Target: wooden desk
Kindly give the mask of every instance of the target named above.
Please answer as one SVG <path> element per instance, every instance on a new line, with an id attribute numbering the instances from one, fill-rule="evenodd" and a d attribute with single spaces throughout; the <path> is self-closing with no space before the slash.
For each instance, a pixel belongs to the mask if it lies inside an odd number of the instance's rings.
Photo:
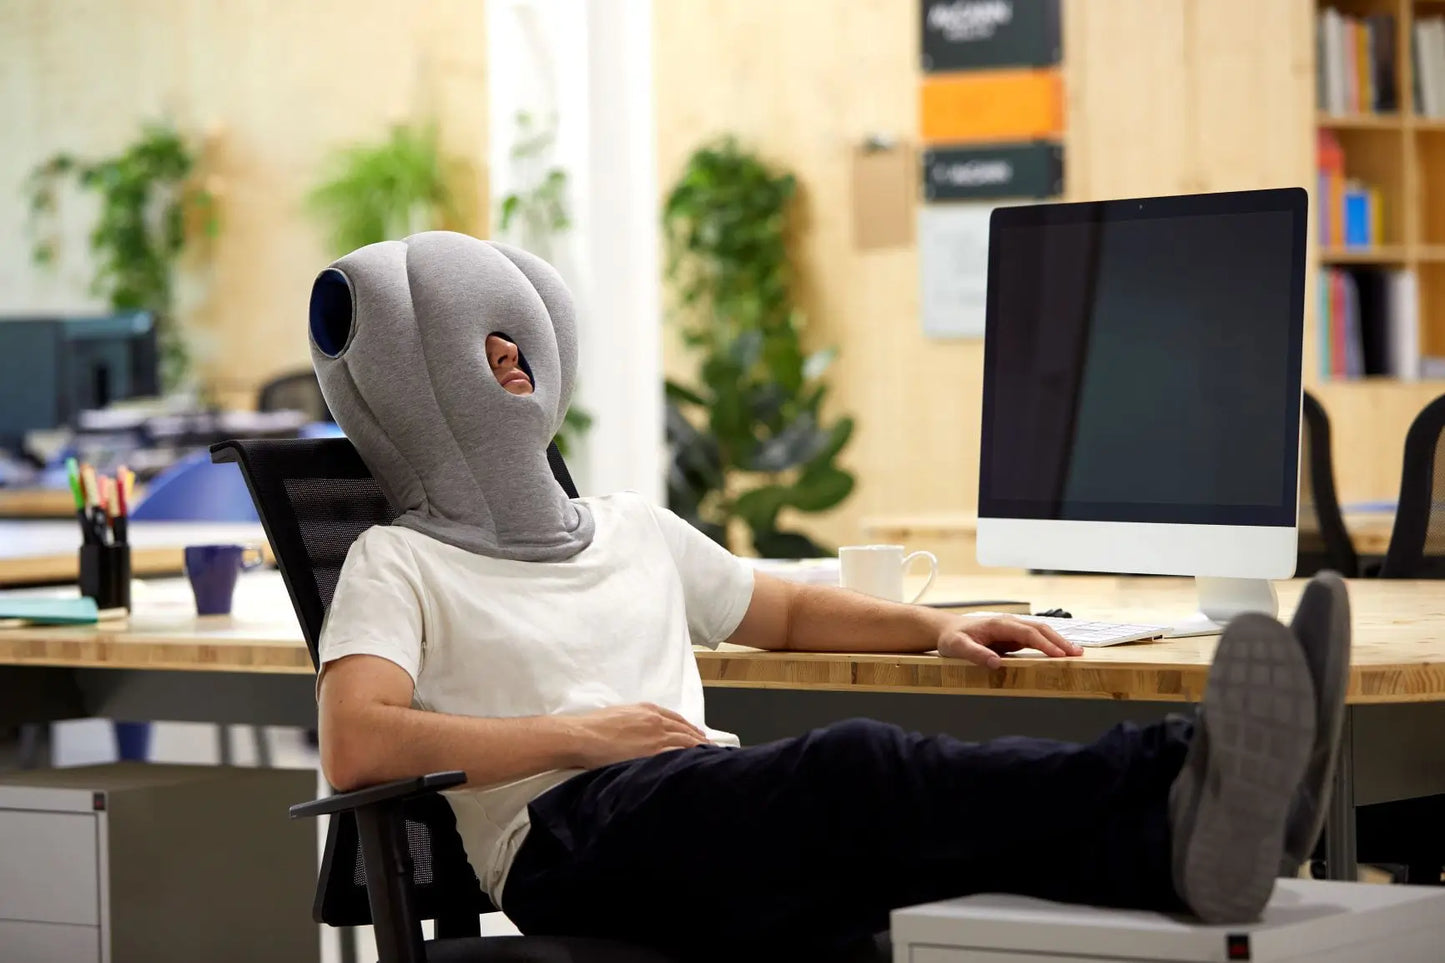
<path id="1" fill-rule="evenodd" d="M 978 518 L 974 512 L 930 512 L 923 513 L 873 516 L 863 518 L 861 525 L 865 541 L 904 545 L 911 549 L 927 549 L 939 555 L 943 570 L 957 572 L 977 569 L 974 557 Z M 1394 516 L 1392 512 L 1350 512 L 1343 514 L 1345 525 L 1358 554 L 1369 556 L 1383 556 L 1386 552 L 1393 528 Z"/>
<path id="2" fill-rule="evenodd" d="M 695 651 L 702 678 L 707 686 L 879 692 L 922 692 L 1194 703 L 1201 697 L 1218 637 L 1209 636 L 1091 649 L 1081 658 L 1011 657 L 996 671 L 934 656 L 764 652 L 731 645 Z M 232 616 L 196 617 L 187 585 L 181 580 L 140 584 L 130 619 L 101 625 L 0 630 L 0 664 L 103 668 L 312 673 L 312 666 L 278 573 L 263 573 L 242 579 Z M 1351 583 L 1355 638 L 1348 702 L 1362 705 L 1445 701 L 1445 592 L 1437 581 L 1364 580 Z M 1025 577 L 940 578 L 927 598 L 1019 598 L 1039 609 L 1062 605 L 1081 618 L 1166 623 L 1195 608 L 1195 593 L 1191 580 L 1053 576 Z M 1293 611 L 1303 582 L 1280 583 L 1282 613 Z"/>
<path id="3" fill-rule="evenodd" d="M 0 519 L 68 519 L 74 517 L 74 504 L 69 488 L 8 488 L 0 488 Z M 144 488 L 138 485 L 133 497 L 137 502 L 144 493 Z"/>
<path id="4" fill-rule="evenodd" d="M 71 515 L 71 519 L 48 521 L 0 521 L 0 586 L 72 583 L 78 578 L 79 523 Z M 269 559 L 270 551 L 260 524 L 168 522 L 131 522 L 128 537 L 132 546 L 132 574 L 137 577 L 180 574 L 183 569 L 183 550 L 186 545 L 216 543 L 235 543 L 261 546 Z"/>
<path id="5" fill-rule="evenodd" d="M 74 511 L 73 497 L 68 489 L 48 488 L 0 488 L 0 518 L 24 518 L 57 519 L 73 517 Z"/>
<path id="6" fill-rule="evenodd" d="M 1073 659 L 1011 658 L 997 671 L 927 655 L 769 653 L 732 646 L 695 652 L 707 695 L 708 721 L 755 743 L 843 718 L 865 715 L 924 731 L 939 731 L 974 740 L 1015 733 L 1081 741 L 1120 721 L 1150 721 L 1200 698 L 1216 639 L 1197 638 L 1095 649 Z M 313 670 L 278 574 L 268 572 L 242 577 L 233 616 L 197 618 L 183 580 L 142 584 L 131 619 L 114 625 L 0 630 L 0 724 L 87 716 L 254 724 L 315 725 Z M 1445 594 L 1438 583 L 1369 580 L 1351 583 L 1355 644 L 1335 822 L 1352 842 L 1354 805 L 1445 791 Z M 1083 617 L 1169 620 L 1195 605 L 1189 580 L 1079 577 L 940 578 L 934 598 L 1021 598 L 1040 608 L 1062 606 Z M 1283 614 L 1291 613 L 1303 583 L 1280 585 Z M 989 698 L 918 699 L 919 694 L 983 695 Z M 1353 878 L 1353 860 L 1339 858 L 1339 878 Z"/>

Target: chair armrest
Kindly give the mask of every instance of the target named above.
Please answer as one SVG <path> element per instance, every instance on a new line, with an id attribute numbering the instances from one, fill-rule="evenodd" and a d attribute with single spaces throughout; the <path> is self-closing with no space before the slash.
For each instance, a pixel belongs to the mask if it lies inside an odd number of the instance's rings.
<path id="1" fill-rule="evenodd" d="M 461 771 L 444 771 L 390 782 L 350 792 L 336 794 L 291 806 L 289 812 L 291 818 L 304 818 L 360 809 L 380 803 L 408 798 L 414 796 L 458 786 L 466 782 L 466 774 Z"/>

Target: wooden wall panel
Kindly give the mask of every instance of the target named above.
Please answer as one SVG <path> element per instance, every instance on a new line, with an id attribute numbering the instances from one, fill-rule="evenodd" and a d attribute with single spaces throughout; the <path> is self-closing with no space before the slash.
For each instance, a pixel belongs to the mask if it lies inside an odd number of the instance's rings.
<path id="1" fill-rule="evenodd" d="M 471 162 L 475 175 L 467 190 L 485 212 L 484 165 L 488 137 L 483 0 L 432 0 L 420 5 L 386 0 L 240 0 L 222 3 L 207 0 L 9 0 L 0 7 L 0 197 L 0 313 L 86 308 L 83 205 L 71 203 L 67 214 L 70 266 L 57 278 L 40 273 L 30 265 L 20 189 L 24 176 L 37 161 L 60 149 L 90 156 L 117 149 L 129 140 L 143 119 L 170 115 L 188 130 L 216 129 L 212 167 L 221 180 L 223 228 L 208 277 L 193 279 L 181 292 L 187 315 L 202 334 L 209 379 L 235 404 L 251 404 L 256 386 L 275 372 L 308 364 L 303 316 L 311 278 L 328 259 L 317 228 L 299 205 L 331 147 L 382 135 L 387 124 L 434 108 L 449 147 Z"/>
<path id="2" fill-rule="evenodd" d="M 973 508 L 976 502 L 981 341 L 927 341 L 919 333 L 917 259 L 913 249 L 859 252 L 850 246 L 848 180 L 850 150 L 872 132 L 917 139 L 917 4 L 911 0 L 861 0 L 844 4 L 821 0 L 692 0 L 655 4 L 659 171 L 664 187 L 676 176 L 689 150 L 706 138 L 729 130 L 799 175 L 804 189 L 799 221 L 800 290 L 815 344 L 837 343 L 842 355 L 834 371 L 834 405 L 859 417 L 859 430 L 844 460 L 860 477 L 857 492 L 843 508 L 806 526 L 834 544 L 858 538 L 860 515 Z M 1070 200 L 1313 182 L 1312 12 L 1302 0 L 1068 0 L 1064 3 L 1065 183 Z M 665 355 L 669 371 L 686 370 L 674 337 Z"/>

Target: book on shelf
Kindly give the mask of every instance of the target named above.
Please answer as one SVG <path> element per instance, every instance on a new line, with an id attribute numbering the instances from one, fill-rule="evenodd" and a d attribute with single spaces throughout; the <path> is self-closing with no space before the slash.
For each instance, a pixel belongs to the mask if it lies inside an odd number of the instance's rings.
<path id="1" fill-rule="evenodd" d="M 1335 132 L 1323 129 L 1317 132 L 1317 222 L 1318 242 L 1325 247 L 1367 247 L 1379 245 L 1383 240 L 1383 205 L 1378 189 L 1346 176 L 1344 151 Z"/>
<path id="2" fill-rule="evenodd" d="M 1414 68 L 1416 112 L 1422 116 L 1436 118 L 1445 117 L 1445 14 L 1417 19 L 1414 24 L 1412 46 Z"/>
<path id="3" fill-rule="evenodd" d="M 1421 373 L 1417 284 L 1414 271 L 1373 268 L 1327 268 L 1320 272 L 1317 305 L 1320 374 L 1325 380 L 1345 380 L 1368 376 L 1388 376 L 1407 381 L 1417 380 Z"/>
<path id="4" fill-rule="evenodd" d="M 1321 111 L 1334 115 L 1395 112 L 1399 109 L 1397 82 L 1396 21 L 1392 14 L 1379 14 L 1366 17 L 1355 17 L 1343 14 L 1331 7 L 1318 11 L 1316 19 L 1317 69 L 1317 102 Z"/>

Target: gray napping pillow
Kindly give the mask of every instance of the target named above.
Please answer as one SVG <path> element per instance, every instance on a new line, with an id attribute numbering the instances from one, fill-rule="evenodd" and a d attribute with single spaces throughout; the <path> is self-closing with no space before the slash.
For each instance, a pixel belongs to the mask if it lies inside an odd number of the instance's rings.
<path id="1" fill-rule="evenodd" d="M 552 474 L 544 452 L 563 421 L 574 386 L 577 362 L 576 320 L 571 295 L 553 267 L 522 250 L 452 232 L 427 232 L 367 246 L 338 259 L 318 276 L 312 290 L 309 327 L 313 363 L 329 408 L 400 513 L 397 523 L 480 555 L 530 561 L 561 560 L 590 545 L 595 524 L 586 505 L 570 501 Z M 535 387 L 531 395 L 507 393 L 492 375 L 485 351 L 485 339 L 495 332 L 516 343 Z"/>

